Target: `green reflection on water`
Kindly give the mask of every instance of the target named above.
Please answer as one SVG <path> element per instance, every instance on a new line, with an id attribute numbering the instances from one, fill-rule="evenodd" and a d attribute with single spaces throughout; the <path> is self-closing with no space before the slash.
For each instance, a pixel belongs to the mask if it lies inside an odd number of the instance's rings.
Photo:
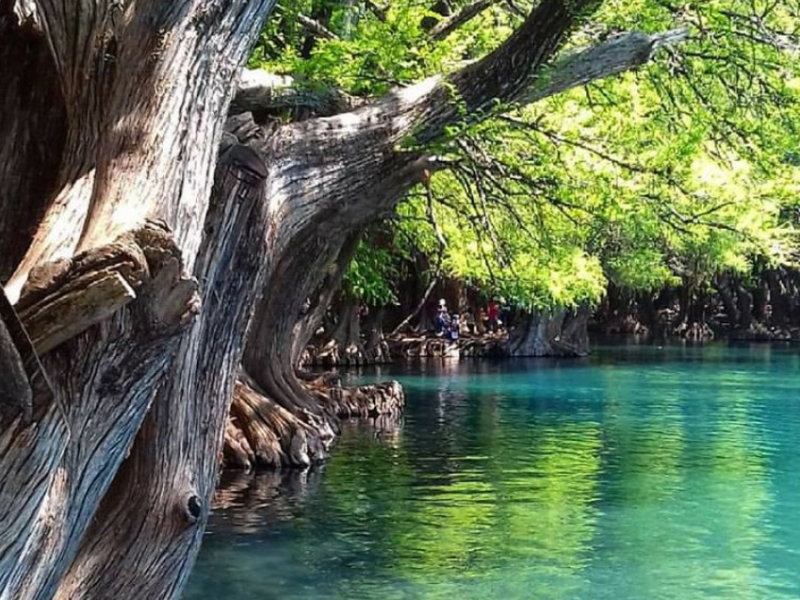
<path id="1" fill-rule="evenodd" d="M 229 507 L 216 511 L 185 598 L 297 599 L 326 598 L 568 599 L 709 598 L 800 598 L 800 536 L 794 523 L 800 505 L 798 387 L 798 357 L 791 349 L 716 347 L 704 349 L 638 347 L 600 351 L 590 361 L 429 364 L 399 370 L 410 398 L 404 422 L 381 432 L 361 423 L 349 425 L 329 464 L 317 471 L 239 479 L 230 483 L 222 498 Z"/>

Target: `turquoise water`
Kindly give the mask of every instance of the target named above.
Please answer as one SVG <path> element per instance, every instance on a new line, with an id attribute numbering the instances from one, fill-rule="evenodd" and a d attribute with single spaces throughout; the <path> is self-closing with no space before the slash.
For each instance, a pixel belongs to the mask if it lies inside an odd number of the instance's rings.
<path id="1" fill-rule="evenodd" d="M 362 379 L 398 377 L 408 392 L 408 407 L 402 423 L 377 429 L 351 423 L 328 464 L 313 472 L 228 479 L 207 533 L 185 600 L 434 599 L 615 599 L 800 599 L 800 350 L 788 347 L 692 348 L 631 347 L 600 348 L 587 360 L 436 363 L 362 373 Z"/>

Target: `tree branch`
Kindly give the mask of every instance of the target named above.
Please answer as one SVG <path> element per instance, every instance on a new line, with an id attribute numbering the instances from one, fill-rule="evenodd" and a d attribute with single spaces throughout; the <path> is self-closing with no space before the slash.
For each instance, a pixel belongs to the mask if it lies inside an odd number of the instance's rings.
<path id="1" fill-rule="evenodd" d="M 557 60 L 544 72 L 532 79 L 527 87 L 516 97 L 519 104 L 531 104 L 577 87 L 634 69 L 650 61 L 658 50 L 676 45 L 688 39 L 687 29 L 677 29 L 651 35 L 639 32 L 622 33 L 596 46 L 575 51 Z M 247 69 L 243 71 L 237 94 L 232 105 L 231 114 L 250 112 L 256 113 L 289 111 L 301 111 L 314 116 L 329 116 L 353 110 L 366 103 L 366 100 L 350 96 L 333 89 L 318 91 L 301 89 L 292 77 L 274 75 L 263 71 Z M 479 0 L 488 4 L 490 0 Z"/>
<path id="2" fill-rule="evenodd" d="M 323 38 L 330 40 L 338 40 L 339 37 L 318 21 L 299 13 L 296 17 L 297 21 L 309 32 Z"/>
<path id="3" fill-rule="evenodd" d="M 443 129 L 454 122 L 462 120 L 465 113 L 470 118 L 481 118 L 498 103 L 514 102 L 526 91 L 534 77 L 538 77 L 542 70 L 562 46 L 581 19 L 590 15 L 602 4 L 602 0 L 542 0 L 531 12 L 527 18 L 501 46 L 480 60 L 463 68 L 449 77 L 441 87 L 447 94 L 446 106 L 436 108 L 420 120 L 421 129 L 416 136 L 419 141 L 432 140 L 441 136 Z"/>
<path id="4" fill-rule="evenodd" d="M 45 353 L 81 333 L 93 325 L 105 320 L 118 310 L 137 298 L 134 290 L 116 270 L 108 269 L 96 274 L 92 274 L 79 282 L 75 288 L 63 293 L 59 292 L 57 296 L 21 315 L 29 329 L 32 342 L 39 353 Z"/>
<path id="5" fill-rule="evenodd" d="M 364 109 L 391 118 L 383 125 L 396 130 L 388 136 L 399 139 L 408 133 L 408 128 L 416 126 L 415 140 L 424 143 L 439 138 L 446 127 L 463 119 L 465 114 L 472 118 L 480 118 L 498 102 L 512 102 L 529 87 L 532 76 L 536 75 L 562 45 L 581 17 L 589 14 L 602 4 L 602 0 L 543 0 L 531 12 L 523 24 L 498 48 L 480 60 L 469 65 L 445 78 L 433 77 L 406 88 L 398 88 Z M 273 100 L 277 88 L 274 84 L 262 98 Z M 237 103 L 237 110 L 242 111 L 242 103 Z"/>
<path id="6" fill-rule="evenodd" d="M 134 301 L 152 271 L 158 266 L 158 277 L 153 279 L 150 292 L 152 326 L 158 323 L 166 327 L 180 325 L 198 311 L 199 307 L 194 299 L 198 284 L 193 280 L 180 278 L 177 255 L 167 259 L 172 249 L 171 236 L 157 224 L 148 224 L 145 228 L 122 237 L 113 243 L 79 254 L 71 259 L 43 264 L 32 271 L 15 310 L 37 355 L 42 355 L 110 317 L 121 308 Z M 164 258 L 155 259 L 159 252 Z"/>
<path id="7" fill-rule="evenodd" d="M 455 14 L 438 22 L 430 31 L 431 37 L 437 41 L 441 41 L 445 39 L 457 29 L 477 16 L 494 4 L 496 0 L 476 0 L 465 6 Z"/>
<path id="8" fill-rule="evenodd" d="M 675 45 L 688 39 L 689 34 L 687 29 L 677 29 L 651 35 L 638 32 L 622 33 L 599 45 L 574 52 L 558 60 L 548 69 L 531 82 L 530 86 L 518 98 L 519 104 L 530 104 L 580 86 L 634 69 L 649 62 L 659 49 Z"/>

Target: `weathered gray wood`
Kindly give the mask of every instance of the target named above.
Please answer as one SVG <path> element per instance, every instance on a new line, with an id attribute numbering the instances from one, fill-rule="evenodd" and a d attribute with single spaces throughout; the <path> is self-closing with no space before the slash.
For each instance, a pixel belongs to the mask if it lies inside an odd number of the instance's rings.
<path id="1" fill-rule="evenodd" d="M 586 307 L 579 307 L 572 311 L 563 310 L 547 311 L 522 315 L 517 319 L 505 345 L 505 352 L 508 356 L 521 357 L 575 357 L 586 356 L 589 352 L 588 332 L 587 327 L 589 312 Z"/>
<path id="2" fill-rule="evenodd" d="M 66 421 L 53 402 L 44 412 L 36 414 L 37 424 L 35 428 L 25 424 L 20 417 L 0 432 L 0 458 L 3 466 L 0 472 L 0 503 L 4 512 L 0 522 L 0 599 L 11 600 L 20 597 L 20 585 L 36 570 L 29 567 L 36 560 L 35 553 L 45 551 L 50 528 L 58 525 L 66 473 L 58 469 L 69 438 L 69 430 Z"/>
<path id="3" fill-rule="evenodd" d="M 122 299 L 119 275 L 138 293 L 136 300 L 79 334 L 68 322 L 59 337 L 74 336 L 41 357 L 55 388 L 56 401 L 42 402 L 44 394 L 34 387 L 33 427 L 27 429 L 19 420 L 1 430 L 0 458 L 0 599 L 53 598 L 121 463 L 129 450 L 155 394 L 168 374 L 180 332 L 198 310 L 193 283 L 181 274 L 195 262 L 203 228 L 215 158 L 234 73 L 259 29 L 270 2 L 237 0 L 218 7 L 198 0 L 169 3 L 143 2 L 128 6 L 124 19 L 118 19 L 119 2 L 65 3 L 42 0 L 37 3 L 47 42 L 54 51 L 57 75 L 69 125 L 61 165 L 54 168 L 62 187 L 44 198 L 50 205 L 12 284 L 12 298 L 39 323 L 48 323 L 49 332 L 42 339 L 53 337 L 51 309 L 69 307 L 62 320 L 97 291 L 98 280 L 111 289 L 111 298 Z M 139 232 L 150 217 L 161 218 L 172 227 L 177 245 L 161 246 L 136 238 L 147 264 L 135 261 L 142 284 L 132 285 L 129 274 L 115 268 L 77 272 L 75 261 L 108 247 L 132 230 Z M 43 278 L 42 295 L 37 295 L 38 267 L 62 258 L 67 266 Z M 109 296 L 105 291 L 82 321 L 95 321 Z M 161 598 L 174 583 L 155 579 L 153 597 Z M 13 210 L 15 200 L 3 181 L 3 210 Z M 104 590 L 87 582 L 90 597 L 104 597 Z M 164 549 L 151 539 L 148 552 L 159 556 Z M 25 176 L 34 179 L 40 175 L 28 161 Z M 1 143 L 25 143 L 16 134 Z M 22 287 L 32 274 L 32 283 L 23 294 Z M 158 470 L 160 455 L 148 469 Z M 204 421 L 206 413 L 199 409 L 197 418 Z"/>
<path id="4" fill-rule="evenodd" d="M 79 255 L 72 259 L 42 265 L 31 272 L 16 310 L 11 310 L 24 324 L 25 339 L 29 339 L 37 355 L 45 354 L 94 325 L 106 320 L 121 308 L 136 299 L 136 290 L 150 277 L 144 248 L 153 248 L 152 243 L 169 243 L 168 238 L 159 227 L 153 227 L 124 237 L 112 244 Z M 199 308 L 192 305 L 191 299 L 196 294 L 197 284 L 194 280 L 180 281 L 175 289 L 169 283 L 180 279 L 180 261 L 174 257 L 159 266 L 158 279 L 151 287 L 157 295 L 150 303 L 159 323 L 186 322 Z"/>
<path id="5" fill-rule="evenodd" d="M 622 33 L 614 36 L 598 45 L 572 52 L 556 61 L 553 65 L 532 79 L 530 84 L 517 100 L 518 104 L 531 104 L 580 86 L 632 70 L 645 64 L 652 60 L 658 50 L 671 47 L 687 40 L 689 36 L 689 29 L 681 28 L 651 35 L 637 32 Z"/>
<path id="6" fill-rule="evenodd" d="M 201 0 L 183 0 L 171 4 L 138 3 L 122 17 L 119 1 L 99 0 L 90 4 L 40 0 L 37 4 L 44 29 L 58 59 L 56 67 L 69 116 L 66 148 L 60 169 L 61 189 L 46 211 L 44 221 L 8 286 L 9 296 L 15 301 L 31 270 L 37 265 L 72 256 L 76 252 L 107 244 L 126 232 L 141 227 L 148 218 L 162 218 L 169 224 L 191 270 L 201 239 L 216 154 L 230 100 L 232 81 L 273 1 L 234 1 L 217 10 Z M 123 78 L 115 76 L 122 64 L 129 65 Z"/>
<path id="7" fill-rule="evenodd" d="M 164 386 L 160 389 L 129 458 L 104 501 L 56 597 L 71 600 L 96 598 L 100 589 L 104 598 L 177 598 L 194 561 L 216 481 L 216 469 L 246 329 L 251 314 L 264 290 L 265 263 L 261 251 L 268 235 L 267 206 L 262 202 L 266 165 L 257 153 L 242 146 L 227 148 L 220 160 L 212 205 L 205 224 L 206 236 L 196 264 L 195 277 L 202 282 L 202 310 L 188 333 L 182 338 L 174 365 Z M 120 571 L 132 576 L 119 577 Z"/>
<path id="8" fill-rule="evenodd" d="M 531 104 L 572 89 L 640 67 L 653 59 L 658 50 L 671 47 L 687 40 L 689 36 L 688 30 L 682 28 L 655 34 L 629 32 L 618 34 L 598 45 L 574 51 L 553 61 L 551 65 L 531 79 L 527 87 L 516 99 L 517 104 Z M 261 70 L 243 69 L 237 92 L 231 108 L 232 115 L 247 112 L 279 112 L 283 110 L 304 110 L 313 115 L 323 117 L 353 110 L 365 104 L 365 100 L 347 96 L 336 90 L 312 91 L 302 89 L 290 76 L 278 76 Z M 491 6 L 494 0 L 480 0 L 465 7 L 465 11 L 441 22 L 431 32 L 436 36 L 446 35 L 452 27 L 462 23 L 457 19 L 474 16 L 472 10 L 481 11 Z"/>
<path id="9" fill-rule="evenodd" d="M 105 269 L 98 273 L 93 273 L 77 283 L 76 287 L 67 291 L 58 290 L 57 294 L 23 311 L 21 316 L 25 320 L 34 345 L 38 352 L 44 353 L 49 351 L 86 330 L 90 327 L 111 317 L 115 312 L 135 299 L 136 295 L 133 289 L 119 272 L 112 269 Z"/>
<path id="10" fill-rule="evenodd" d="M 169 281 L 159 275 L 168 257 L 178 256 L 176 248 L 164 231 L 158 228 L 128 237 L 113 245 L 114 252 L 105 247 L 77 258 L 66 270 L 60 269 L 54 277 L 41 280 L 41 286 L 32 290 L 32 301 L 23 296 L 20 306 L 40 306 L 39 316 L 47 323 L 46 307 L 55 305 L 40 300 L 70 289 L 74 281 L 82 281 L 99 265 L 120 254 L 119 248 L 128 248 L 123 254 L 130 258 L 126 272 L 140 274 L 136 284 L 144 300 L 132 310 L 117 311 L 112 317 L 41 357 L 45 369 L 56 376 L 49 378 L 55 390 L 50 389 L 43 377 L 33 382 L 33 424 L 27 425 L 20 419 L 2 431 L 0 501 L 9 509 L 0 519 L 0 598 L 49 598 L 92 517 L 99 502 L 137 432 L 155 391 L 153 386 L 169 362 L 178 340 L 172 335 L 164 335 L 165 330 L 177 333 L 173 323 L 157 323 L 145 300 L 156 296 L 151 286 L 182 287 L 182 279 Z"/>

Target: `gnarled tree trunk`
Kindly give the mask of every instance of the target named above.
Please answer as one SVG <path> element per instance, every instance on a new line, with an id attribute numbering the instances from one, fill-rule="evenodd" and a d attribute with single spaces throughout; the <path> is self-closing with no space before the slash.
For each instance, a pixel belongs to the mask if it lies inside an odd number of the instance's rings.
<path id="1" fill-rule="evenodd" d="M 586 307 L 581 306 L 573 311 L 562 309 L 523 315 L 510 333 L 506 346 L 506 352 L 509 356 L 522 357 L 552 357 L 585 356 L 589 353 L 588 329 L 587 331 L 589 312 Z"/>
<path id="2" fill-rule="evenodd" d="M 213 484 L 216 449 L 227 404 L 235 368 L 189 372 L 190 365 L 201 365 L 214 312 L 192 324 L 200 304 L 193 272 L 213 282 L 202 289 L 207 301 L 219 269 L 229 267 L 227 249 L 241 234 L 220 229 L 207 210 L 217 151 L 238 65 L 243 61 L 271 3 L 237 1 L 211 6 L 198 0 L 172 3 L 58 2 L 36 1 L 37 23 L 19 23 L 7 2 L 2 2 L 2 55 L 29 58 L 0 68 L 20 70 L 5 93 L 0 156 L 9 157 L 22 146 L 27 150 L 6 165 L 0 189 L 3 243 L 18 260 L 6 289 L 22 325 L 13 347 L 26 364 L 40 360 L 42 377 L 30 377 L 31 419 L 25 419 L 24 398 L 3 404 L 0 452 L 2 515 L 0 526 L 0 598 L 33 598 L 176 597 L 193 561 Z M 133 474 L 159 520 L 119 496 Z M 235 321 L 238 335 L 225 331 L 226 342 L 243 338 L 248 318 L 238 313 L 219 324 Z M 111 556 L 149 557 L 126 567 Z M 170 455 L 182 466 L 164 472 L 161 460 Z M 142 534 L 126 538 L 117 518 Z M 11 217 L 31 197 L 31 212 Z M 44 165 L 49 169 L 41 185 L 32 187 Z M 3 318 L 8 330 L 15 317 L 7 311 Z M 123 510 L 113 513 L 114 498 L 122 500 Z M 66 128 L 52 127 L 61 114 Z M 28 140 L 40 140 L 42 153 Z M 221 201 L 238 202 L 229 193 Z"/>

